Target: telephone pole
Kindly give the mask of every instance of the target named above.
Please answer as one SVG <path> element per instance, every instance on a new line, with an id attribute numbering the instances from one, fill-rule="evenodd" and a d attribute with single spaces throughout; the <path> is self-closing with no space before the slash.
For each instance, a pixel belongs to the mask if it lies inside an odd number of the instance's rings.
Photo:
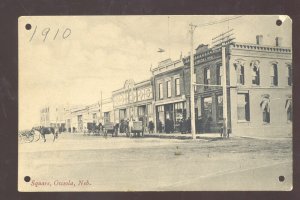
<path id="1" fill-rule="evenodd" d="M 190 114 L 191 112 L 191 131 L 193 140 L 197 139 L 196 138 L 195 120 L 195 102 L 194 93 L 195 83 L 194 62 L 194 49 L 193 44 L 194 42 L 193 37 L 194 31 L 196 27 L 195 25 L 191 24 L 190 23 L 191 30 L 190 28 L 191 40 L 191 45 L 190 62 L 190 95 L 191 109 Z"/>
<path id="2" fill-rule="evenodd" d="M 223 118 L 225 126 L 223 128 L 223 137 L 228 137 L 227 126 L 228 128 L 227 109 L 227 77 L 226 58 L 226 47 L 224 46 L 222 46 L 222 58 L 223 76 L 223 84 L 222 82 L 223 88 Z"/>
<path id="3" fill-rule="evenodd" d="M 213 48 L 218 49 L 220 48 L 221 49 L 222 59 L 222 67 L 223 71 L 222 80 L 223 102 L 223 137 L 226 138 L 229 136 L 228 133 L 228 112 L 227 99 L 228 101 L 227 92 L 227 86 L 228 88 L 227 81 L 227 77 L 226 58 L 226 47 L 230 45 L 235 39 L 233 31 L 235 30 L 233 29 L 231 29 L 221 34 L 214 38 L 213 39 L 212 44 L 213 42 L 214 46 Z"/>
<path id="4" fill-rule="evenodd" d="M 102 103 L 103 100 L 102 95 L 102 89 L 101 91 L 101 98 L 100 111 L 100 120 L 102 124 L 104 124 L 103 120 L 103 116 Z"/>

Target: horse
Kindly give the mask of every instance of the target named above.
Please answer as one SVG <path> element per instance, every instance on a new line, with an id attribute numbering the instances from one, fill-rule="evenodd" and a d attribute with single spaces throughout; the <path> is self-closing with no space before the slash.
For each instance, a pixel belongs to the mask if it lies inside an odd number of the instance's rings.
<path id="1" fill-rule="evenodd" d="M 48 134 L 53 134 L 53 143 L 58 137 L 58 128 L 48 127 L 44 127 L 43 126 L 39 127 L 33 128 L 33 130 L 39 131 L 44 140 L 44 142 L 46 142 L 46 138 L 45 135 Z"/>

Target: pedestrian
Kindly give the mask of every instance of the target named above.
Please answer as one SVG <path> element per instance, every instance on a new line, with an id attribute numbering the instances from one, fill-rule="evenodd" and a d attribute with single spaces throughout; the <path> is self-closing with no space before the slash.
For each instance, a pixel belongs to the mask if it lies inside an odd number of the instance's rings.
<path id="1" fill-rule="evenodd" d="M 154 129 L 154 125 L 153 121 L 149 121 L 148 127 L 149 131 L 149 133 L 153 133 Z"/>
<path id="2" fill-rule="evenodd" d="M 190 117 L 188 118 L 186 124 L 187 122 L 187 132 L 190 133 L 191 133 L 191 121 Z"/>
<path id="3" fill-rule="evenodd" d="M 186 134 L 187 128 L 187 122 L 185 118 L 183 118 L 182 121 L 182 131 L 181 129 L 182 133 L 181 131 L 182 134 Z"/>
<path id="4" fill-rule="evenodd" d="M 162 133 L 162 123 L 160 119 L 158 121 L 158 132 L 161 133 Z"/>

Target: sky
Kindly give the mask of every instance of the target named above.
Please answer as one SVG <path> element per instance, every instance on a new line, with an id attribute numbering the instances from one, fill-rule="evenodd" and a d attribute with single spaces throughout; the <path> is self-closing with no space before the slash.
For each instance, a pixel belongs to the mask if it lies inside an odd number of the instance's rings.
<path id="1" fill-rule="evenodd" d="M 190 44 L 189 23 L 197 25 L 222 20 L 232 16 L 209 15 L 175 16 L 155 16 L 63 16 L 23 17 L 19 18 L 19 129 L 30 128 L 34 125 L 39 123 L 39 111 L 42 106 L 52 104 L 86 105 L 99 102 L 101 90 L 104 98 L 110 97 L 112 91 L 121 88 L 127 79 L 132 79 L 136 82 L 151 78 L 150 66 L 156 67 L 158 62 L 168 58 L 174 60 L 179 59 L 181 54 L 185 57 L 190 51 Z M 226 22 L 209 26 L 196 28 L 194 35 L 194 45 L 195 49 L 199 44 L 211 44 L 212 38 L 229 29 L 233 28 L 237 42 L 256 43 L 256 35 L 263 35 L 263 42 L 267 45 L 274 45 L 276 35 L 283 38 L 282 45 L 292 47 L 292 23 L 288 16 L 273 16 L 245 16 Z M 275 21 L 280 18 L 284 20 L 282 26 L 277 26 Z M 25 30 L 26 24 L 31 24 L 31 30 Z M 164 53 L 157 53 L 159 48 L 165 49 Z"/>

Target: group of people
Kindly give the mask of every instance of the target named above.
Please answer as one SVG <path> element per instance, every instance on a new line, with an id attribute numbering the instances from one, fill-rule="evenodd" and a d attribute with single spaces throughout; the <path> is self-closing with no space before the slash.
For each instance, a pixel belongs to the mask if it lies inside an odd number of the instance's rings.
<path id="1" fill-rule="evenodd" d="M 187 119 L 183 118 L 182 119 L 177 121 L 177 124 L 180 126 L 176 129 L 174 125 L 174 121 L 171 119 L 167 119 L 166 118 L 165 123 L 164 126 L 159 118 L 158 120 L 158 124 L 157 131 L 160 133 L 164 132 L 168 133 L 172 133 L 179 130 L 182 134 L 191 132 L 191 122 L 190 118 Z"/>

